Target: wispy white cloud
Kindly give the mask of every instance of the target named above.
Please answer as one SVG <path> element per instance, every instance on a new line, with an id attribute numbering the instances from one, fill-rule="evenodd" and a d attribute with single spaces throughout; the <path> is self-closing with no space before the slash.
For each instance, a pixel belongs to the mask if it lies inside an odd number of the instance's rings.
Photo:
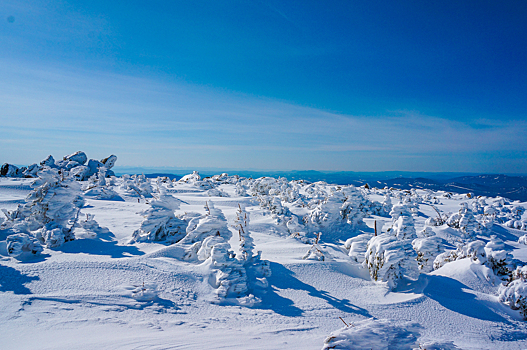
<path id="1" fill-rule="evenodd" d="M 45 70 L 11 62 L 0 62 L 0 118 L 3 134 L 0 143 L 3 161 L 25 163 L 37 161 L 51 153 L 58 156 L 80 149 L 97 158 L 114 152 L 119 155 L 121 165 L 218 167 L 243 168 L 366 170 L 404 169 L 409 170 L 470 170 L 470 166 L 481 166 L 482 159 L 503 154 L 519 154 L 527 149 L 527 122 L 490 123 L 485 121 L 472 124 L 423 115 L 413 111 L 388 112 L 380 117 L 342 115 L 263 98 L 222 92 L 182 83 L 169 83 L 136 77 L 97 72 L 49 68 Z"/>

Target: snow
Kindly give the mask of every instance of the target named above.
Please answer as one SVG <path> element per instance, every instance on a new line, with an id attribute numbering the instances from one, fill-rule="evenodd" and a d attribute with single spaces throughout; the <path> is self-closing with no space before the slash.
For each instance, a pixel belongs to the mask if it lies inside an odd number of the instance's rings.
<path id="1" fill-rule="evenodd" d="M 506 225 L 509 220 L 523 218 L 527 203 L 510 203 L 503 199 L 479 198 L 421 190 L 406 191 L 369 189 L 266 178 L 251 180 L 225 174 L 203 179 L 196 173 L 174 182 L 137 176 L 105 178 L 98 173 L 90 180 L 68 183 L 70 191 L 55 187 L 56 199 L 45 199 L 51 204 L 48 219 L 72 230 L 74 240 L 53 244 L 45 237 L 41 248 L 38 233 L 45 226 L 33 226 L 25 219 L 9 219 L 36 185 L 41 186 L 47 181 L 31 179 L 0 177 L 0 208 L 7 209 L 0 228 L 0 334 L 5 349 L 327 349 L 527 349 L 527 326 L 516 302 L 526 291 L 521 271 L 527 257 L 527 245 L 517 242 L 526 232 Z M 387 263 L 379 271 L 399 264 L 397 284 L 374 282 L 364 264 L 370 252 L 383 255 Z M 432 198 L 441 199 L 433 205 L 445 217 L 459 216 L 457 221 L 436 226 L 427 225 L 427 219 L 439 216 L 429 203 Z M 492 264 L 501 261 L 513 271 L 514 282 L 508 284 Z M 459 254 L 432 270 L 431 263 L 439 254 L 458 250 Z M 80 165 L 86 155 L 74 154 L 70 158 Z M 115 162 L 114 157 L 101 162 L 111 168 Z"/>

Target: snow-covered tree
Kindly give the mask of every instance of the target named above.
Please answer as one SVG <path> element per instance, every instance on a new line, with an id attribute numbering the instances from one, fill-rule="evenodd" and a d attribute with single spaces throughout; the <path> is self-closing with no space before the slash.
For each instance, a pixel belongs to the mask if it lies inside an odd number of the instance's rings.
<path id="1" fill-rule="evenodd" d="M 205 205 L 206 214 L 191 219 L 186 230 L 186 235 L 181 242 L 184 244 L 193 243 L 203 241 L 206 237 L 211 236 L 219 235 L 227 240 L 231 239 L 232 234 L 227 225 L 227 221 L 222 211 L 214 206 L 213 201 L 208 201 Z"/>
<path id="2" fill-rule="evenodd" d="M 424 273 L 432 272 L 433 268 L 433 264 L 436 257 L 444 251 L 444 247 L 441 238 L 436 236 L 427 237 L 414 239 L 412 243 L 413 247 L 417 254 L 416 260 L 418 264 L 419 270 Z"/>
<path id="3" fill-rule="evenodd" d="M 498 297 L 499 301 L 509 305 L 513 310 L 519 310 L 522 316 L 527 320 L 527 266 L 523 266 L 517 268 L 512 275 L 511 281 L 505 284 L 500 286 L 498 293 Z"/>
<path id="4" fill-rule="evenodd" d="M 323 232 L 319 232 L 316 236 L 315 240 L 310 248 L 302 258 L 303 259 L 323 261 L 325 260 L 325 256 L 319 244 L 320 238 Z"/>
<path id="5" fill-rule="evenodd" d="M 486 263 L 487 259 L 485 249 L 485 242 L 478 240 L 476 240 L 464 245 L 460 243 L 458 244 L 457 249 L 448 251 L 438 255 L 434 261 L 434 269 L 436 270 L 440 268 L 449 262 L 458 260 L 468 258 L 472 259 L 472 261 L 482 264 Z"/>
<path id="6" fill-rule="evenodd" d="M 499 277 L 503 278 L 507 278 L 511 275 L 514 268 L 513 257 L 511 253 L 505 250 L 505 246 L 502 240 L 496 236 L 492 235 L 489 242 L 486 244 L 484 249 L 487 259 L 486 265 L 493 269 L 494 273 Z"/>
<path id="7" fill-rule="evenodd" d="M 367 209 L 371 202 L 365 198 L 359 191 L 354 188 L 351 187 L 334 191 L 318 203 L 314 207 L 307 216 L 307 225 L 310 232 L 323 232 L 327 240 L 334 240 L 351 235 L 354 232 L 363 224 L 363 218 L 368 215 Z"/>
<path id="8" fill-rule="evenodd" d="M 171 195 L 161 194 L 159 199 L 155 199 L 149 203 L 151 207 L 141 213 L 145 218 L 141 224 L 140 228 L 133 232 L 132 242 L 166 241 L 170 243 L 175 243 L 181 240 L 186 234 L 187 222 L 175 216 L 175 211 L 179 209 L 180 205 L 180 201 Z"/>
<path id="9" fill-rule="evenodd" d="M 64 242 L 74 240 L 73 230 L 78 218 L 80 210 L 84 203 L 81 193 L 80 184 L 70 177 L 66 177 L 56 169 L 45 167 L 38 173 L 39 177 L 32 185 L 33 189 L 26 198 L 26 204 L 20 205 L 13 213 L 5 212 L 8 219 L 3 225 L 3 229 L 8 229 L 13 233 L 24 233 L 36 237 L 44 245 L 49 248 L 61 246 Z"/>
<path id="10" fill-rule="evenodd" d="M 243 259 L 246 260 L 253 256 L 254 243 L 252 238 L 249 233 L 248 227 L 250 220 L 249 213 L 242 209 L 241 205 L 238 205 L 238 209 L 236 213 L 234 224 L 234 228 L 238 231 L 240 244 L 240 251 Z"/>
<path id="11" fill-rule="evenodd" d="M 394 289 L 402 277 L 406 277 L 410 279 L 415 279 L 419 276 L 418 266 L 416 260 L 416 254 L 411 245 L 411 240 L 400 240 L 394 235 L 387 233 L 372 237 L 368 243 L 365 259 L 363 263 L 363 267 L 368 269 L 372 280 L 382 282 L 386 282 L 389 289 Z"/>

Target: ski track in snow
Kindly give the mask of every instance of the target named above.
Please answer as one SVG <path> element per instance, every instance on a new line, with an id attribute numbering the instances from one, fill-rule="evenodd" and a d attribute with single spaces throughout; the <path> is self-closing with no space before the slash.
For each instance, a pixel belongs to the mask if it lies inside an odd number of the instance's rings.
<path id="1" fill-rule="evenodd" d="M 257 250 L 261 250 L 263 259 L 270 260 L 271 273 L 268 292 L 257 295 L 263 302 L 253 307 L 213 304 L 205 297 L 212 292 L 206 271 L 198 265 L 159 254 L 167 245 L 160 243 L 128 243 L 144 218 L 139 214 L 150 206 L 116 189 L 125 201 L 98 200 L 88 197 L 80 215 L 93 214 L 99 225 L 110 230 L 93 238 L 82 238 L 45 251 L 41 255 L 25 262 L 7 256 L 4 233 L 0 235 L 0 349 L 308 349 L 321 349 L 325 338 L 343 325 L 341 318 L 350 325 L 370 318 L 391 320 L 395 325 L 414 322 L 422 326 L 418 341 L 453 341 L 459 349 L 527 349 L 527 326 L 517 312 L 498 302 L 496 294 L 498 286 L 481 279 L 482 273 L 469 259 L 455 261 L 429 274 L 422 274 L 417 281 L 402 283 L 393 293 L 384 285 L 370 281 L 368 273 L 352 262 L 340 243 L 321 244 L 329 259 L 325 261 L 301 260 L 310 246 L 290 237 L 284 225 L 277 225 L 270 214 L 251 197 L 236 197 L 232 185 L 219 186 L 231 197 L 208 197 L 205 191 L 188 184 L 179 184 L 167 192 L 182 201 L 178 214 L 189 212 L 203 213 L 205 201 L 212 200 L 216 208 L 220 208 L 231 226 L 240 203 L 251 215 L 250 231 Z M 0 178 L 0 208 L 13 210 L 26 198 L 31 180 Z M 526 261 L 527 246 L 515 243 L 524 232 L 499 226 L 509 239 L 504 242 L 512 248 L 515 258 Z M 420 205 L 415 225 L 417 232 L 423 229 L 425 219 L 436 214 L 430 206 Z M 461 200 L 441 198 L 438 208 L 443 212 L 457 212 Z M 144 300 L 133 295 L 135 289 L 144 287 L 156 291 L 155 297 Z M 390 218 L 376 216 L 378 229 L 385 231 Z M 230 243 L 233 250 L 239 252 L 237 231 L 230 227 L 233 234 Z M 373 218 L 366 218 L 363 232 L 373 232 Z M 380 196 L 373 194 L 371 199 L 382 200 Z M 290 209 L 302 214 L 302 208 Z"/>

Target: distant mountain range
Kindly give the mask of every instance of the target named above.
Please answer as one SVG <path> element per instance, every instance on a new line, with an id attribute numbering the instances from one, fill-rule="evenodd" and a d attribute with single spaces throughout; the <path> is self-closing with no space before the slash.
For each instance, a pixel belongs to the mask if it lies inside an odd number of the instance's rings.
<path id="1" fill-rule="evenodd" d="M 206 177 L 225 172 L 242 176 L 256 178 L 264 176 L 277 177 L 284 177 L 290 180 L 305 180 L 311 182 L 323 181 L 341 185 L 352 184 L 358 186 L 369 184 L 369 186 L 378 188 L 391 187 L 403 189 L 424 189 L 441 190 L 458 193 L 466 193 L 470 192 L 479 195 L 492 197 L 501 196 L 513 200 L 527 201 L 527 176 L 517 176 L 498 174 L 489 174 L 447 173 L 405 172 L 390 171 L 386 172 L 325 172 L 309 170 L 305 171 L 217 171 L 205 170 L 200 172 L 201 177 Z M 177 179 L 192 172 L 191 170 L 178 170 L 173 172 L 144 174 L 149 177 L 166 176 Z M 116 169 L 116 174 L 123 170 L 125 169 Z M 133 169 L 128 169 L 128 173 L 134 173 Z"/>

